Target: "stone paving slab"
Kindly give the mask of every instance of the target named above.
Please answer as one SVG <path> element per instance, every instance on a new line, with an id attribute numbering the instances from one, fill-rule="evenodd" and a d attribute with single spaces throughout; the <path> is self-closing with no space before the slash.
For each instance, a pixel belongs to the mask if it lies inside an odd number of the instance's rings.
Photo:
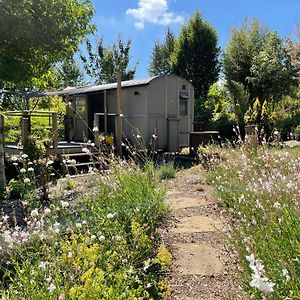
<path id="1" fill-rule="evenodd" d="M 171 205 L 173 211 L 174 210 L 175 210 L 187 208 L 199 206 L 204 206 L 212 204 L 216 202 L 212 197 L 201 196 L 195 197 L 188 197 L 181 193 L 176 194 L 175 193 L 171 194 L 167 194 L 166 202 Z"/>
<path id="2" fill-rule="evenodd" d="M 211 275 L 222 274 L 225 270 L 225 265 L 221 262 L 220 257 L 221 256 L 218 250 L 208 244 L 204 243 L 198 244 L 186 244 L 174 244 L 173 246 L 177 251 L 178 257 L 176 263 L 175 270 L 183 275 Z"/>
<path id="3" fill-rule="evenodd" d="M 173 233 L 193 233 L 206 232 L 210 232 L 222 230 L 222 225 L 220 221 L 218 219 L 210 217 L 199 215 L 200 216 L 195 216 L 185 217 L 181 218 L 177 226 L 173 229 L 172 230 Z"/>

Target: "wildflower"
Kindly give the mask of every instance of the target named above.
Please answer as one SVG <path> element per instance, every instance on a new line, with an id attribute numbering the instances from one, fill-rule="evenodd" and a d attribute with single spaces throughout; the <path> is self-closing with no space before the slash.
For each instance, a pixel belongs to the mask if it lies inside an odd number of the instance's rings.
<path id="1" fill-rule="evenodd" d="M 78 228 L 82 228 L 82 224 L 81 223 L 77 223 L 74 225 Z"/>
<path id="2" fill-rule="evenodd" d="M 69 202 L 65 201 L 61 201 L 61 206 L 64 208 L 68 208 L 69 206 Z"/>
<path id="3" fill-rule="evenodd" d="M 24 183 L 30 183 L 30 179 L 29 178 L 25 178 L 24 181 Z"/>
<path id="4" fill-rule="evenodd" d="M 22 173 L 26 173 L 26 169 L 25 168 L 21 168 L 20 171 Z"/>
<path id="5" fill-rule="evenodd" d="M 47 208 L 44 210 L 44 214 L 47 215 L 51 213 L 51 209 Z"/>
<path id="6" fill-rule="evenodd" d="M 92 130 L 94 132 L 98 132 L 99 130 L 97 126 L 94 126 Z"/>
<path id="7" fill-rule="evenodd" d="M 141 137 L 142 136 L 138 134 L 136 137 L 138 138 L 136 139 L 140 139 Z"/>
<path id="8" fill-rule="evenodd" d="M 11 159 L 11 160 L 16 162 L 17 161 L 20 159 L 16 156 L 12 156 Z"/>
<path id="9" fill-rule="evenodd" d="M 57 287 L 53 284 L 52 284 L 47 288 L 50 293 L 54 291 L 56 288 Z"/>
<path id="10" fill-rule="evenodd" d="M 288 282 L 291 278 L 289 275 L 289 273 L 287 269 L 286 268 L 282 270 L 282 273 L 284 277 L 285 277 Z"/>
<path id="11" fill-rule="evenodd" d="M 50 160 L 48 162 L 47 160 L 46 166 L 52 165 L 54 162 L 55 161 Z"/>
<path id="12" fill-rule="evenodd" d="M 38 214 L 38 209 L 33 209 L 35 210 L 32 210 L 30 214 L 32 218 L 38 217 L 39 213 Z"/>
<path id="13" fill-rule="evenodd" d="M 21 158 L 22 157 L 24 159 L 28 158 L 28 155 L 26 154 L 22 154 Z"/>
<path id="14" fill-rule="evenodd" d="M 99 241 L 101 242 L 105 240 L 105 236 L 101 235 L 100 237 L 99 235 Z"/>
<path id="15" fill-rule="evenodd" d="M 9 216 L 8 215 L 4 215 L 2 218 L 3 222 L 7 222 L 9 218 Z"/>
<path id="16" fill-rule="evenodd" d="M 280 208 L 280 206 L 281 206 L 279 202 L 275 202 L 273 206 L 275 208 Z"/>
<path id="17" fill-rule="evenodd" d="M 46 268 L 47 262 L 40 262 L 39 266 L 38 267 L 43 270 L 47 269 Z"/>
<path id="18" fill-rule="evenodd" d="M 34 172 L 34 168 L 30 167 L 28 168 L 28 172 Z"/>
<path id="19" fill-rule="evenodd" d="M 13 163 L 14 166 L 18 166 L 18 163 L 16 162 Z"/>
<path id="20" fill-rule="evenodd" d="M 269 293 L 274 291 L 273 288 L 275 284 L 270 281 L 265 275 L 264 266 L 260 261 L 260 260 L 255 258 L 254 254 L 253 253 L 249 256 L 245 256 L 249 263 L 249 266 L 253 272 L 251 276 L 252 280 L 250 282 L 250 286 L 254 287 L 263 292 L 264 293 Z"/>
<path id="21" fill-rule="evenodd" d="M 58 299 L 59 300 L 65 300 L 65 296 L 62 292 L 62 295 L 61 293 Z"/>
<path id="22" fill-rule="evenodd" d="M 146 271 L 150 266 L 150 261 L 151 263 L 150 259 L 148 259 L 144 262 L 144 266 L 143 270 Z"/>
<path id="23" fill-rule="evenodd" d="M 90 239 L 92 240 L 92 241 L 96 239 L 96 236 L 95 235 L 91 235 Z"/>
<path id="24" fill-rule="evenodd" d="M 110 213 L 107 214 L 107 219 L 111 219 L 114 218 L 114 214 Z"/>
<path id="25" fill-rule="evenodd" d="M 73 255 L 71 251 L 69 251 L 68 254 L 68 258 L 71 258 Z"/>
<path id="26" fill-rule="evenodd" d="M 46 282 L 49 283 L 52 281 L 52 276 L 50 276 L 46 278 Z"/>

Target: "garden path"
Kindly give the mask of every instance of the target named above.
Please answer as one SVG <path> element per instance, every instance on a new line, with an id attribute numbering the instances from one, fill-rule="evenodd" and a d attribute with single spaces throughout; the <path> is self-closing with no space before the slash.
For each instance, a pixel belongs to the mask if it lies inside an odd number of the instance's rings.
<path id="1" fill-rule="evenodd" d="M 217 300 L 240 299 L 237 267 L 235 263 L 236 258 L 231 255 L 224 242 L 225 231 L 229 230 L 225 213 L 223 213 L 217 200 L 214 196 L 212 187 L 205 183 L 201 175 L 201 169 L 199 165 L 195 167 L 178 172 L 175 179 L 170 180 L 170 188 L 166 196 L 166 201 L 170 204 L 171 214 L 168 225 L 162 234 L 163 242 L 167 244 L 173 255 L 173 261 L 169 277 L 172 292 L 171 299 L 176 300 L 182 299 L 189 300 Z"/>

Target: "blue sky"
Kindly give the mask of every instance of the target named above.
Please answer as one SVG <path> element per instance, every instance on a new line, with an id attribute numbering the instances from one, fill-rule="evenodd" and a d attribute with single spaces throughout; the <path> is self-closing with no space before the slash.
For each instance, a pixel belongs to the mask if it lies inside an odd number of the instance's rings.
<path id="1" fill-rule="evenodd" d="M 147 77 L 151 54 L 154 43 L 158 40 L 163 41 L 168 26 L 178 36 L 182 22 L 186 22 L 194 13 L 197 8 L 200 11 L 203 17 L 207 20 L 214 26 L 218 33 L 219 39 L 219 44 L 223 49 L 229 40 L 231 29 L 241 25 L 246 18 L 256 17 L 271 29 L 277 31 L 282 36 L 286 36 L 294 32 L 295 22 L 300 23 L 300 0 L 92 0 L 96 10 L 93 21 L 97 26 L 99 35 L 103 36 L 105 45 L 111 45 L 117 38 L 119 34 L 125 39 L 132 39 L 131 58 L 131 65 L 137 64 L 136 78 L 140 78 Z"/>

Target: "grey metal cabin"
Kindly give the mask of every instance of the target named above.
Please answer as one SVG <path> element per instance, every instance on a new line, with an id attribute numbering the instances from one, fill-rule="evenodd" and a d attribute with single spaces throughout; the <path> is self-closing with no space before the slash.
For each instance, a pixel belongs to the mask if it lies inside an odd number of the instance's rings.
<path id="1" fill-rule="evenodd" d="M 162 75 L 139 80 L 124 81 L 121 83 L 122 89 L 122 104 L 121 108 L 123 116 L 122 120 L 123 134 L 133 145 L 138 146 L 142 144 L 146 147 L 150 147 L 155 139 L 155 148 L 173 152 L 178 152 L 180 148 L 189 146 L 189 134 L 193 129 L 194 101 L 194 88 L 190 82 L 178 76 L 172 75 Z M 69 103 L 67 111 L 67 115 L 70 122 L 66 124 L 67 128 L 66 132 L 69 140 L 78 141 L 83 141 L 87 139 L 94 139 L 94 134 L 92 128 L 97 127 L 100 133 L 111 134 L 115 135 L 115 118 L 117 110 L 117 82 L 112 84 L 96 85 L 91 85 L 74 88 L 67 88 L 61 91 L 47 93 L 47 95 L 63 95 Z"/>

